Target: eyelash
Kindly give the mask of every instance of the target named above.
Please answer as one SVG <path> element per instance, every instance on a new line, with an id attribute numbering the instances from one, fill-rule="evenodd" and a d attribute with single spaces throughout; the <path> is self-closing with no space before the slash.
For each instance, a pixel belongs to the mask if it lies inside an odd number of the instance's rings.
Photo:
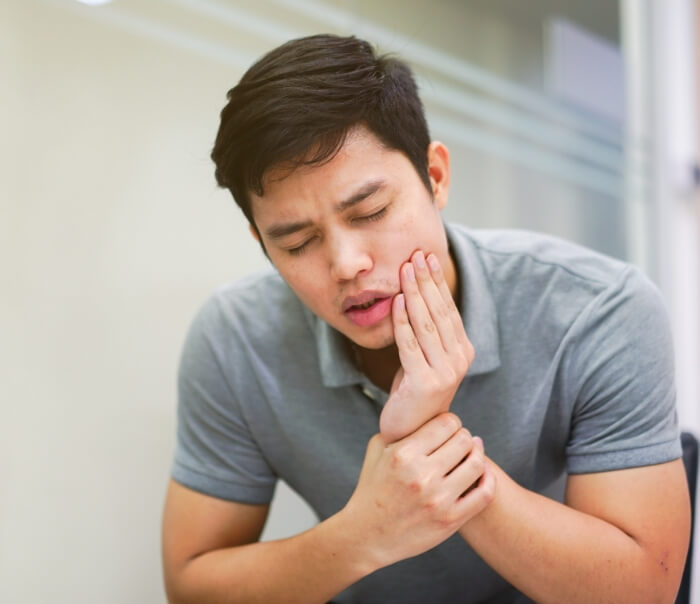
<path id="1" fill-rule="evenodd" d="M 381 219 L 385 215 L 387 211 L 387 207 L 386 206 L 374 213 L 366 216 L 361 216 L 354 219 L 354 221 L 359 222 L 370 222 L 375 221 Z"/>
<path id="2" fill-rule="evenodd" d="M 371 222 L 379 220 L 386 214 L 388 207 L 385 207 L 370 215 L 357 217 L 353 219 L 353 222 Z M 309 244 L 313 239 L 313 238 L 296 247 L 288 249 L 287 251 L 290 255 L 297 256 L 303 254 Z"/>
<path id="3" fill-rule="evenodd" d="M 287 252 L 292 255 L 295 256 L 301 255 L 305 250 L 309 244 L 310 240 L 309 240 L 298 246 L 297 247 L 288 249 Z"/>

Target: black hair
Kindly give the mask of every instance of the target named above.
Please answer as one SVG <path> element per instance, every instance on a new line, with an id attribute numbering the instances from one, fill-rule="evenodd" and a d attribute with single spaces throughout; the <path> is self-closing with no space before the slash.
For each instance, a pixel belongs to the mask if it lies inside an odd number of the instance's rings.
<path id="1" fill-rule="evenodd" d="M 221 112 L 221 121 L 211 156 L 216 166 L 216 179 L 220 187 L 228 188 L 251 225 L 255 226 L 250 203 L 250 191 L 261 197 L 264 193 L 263 182 L 266 171 L 282 164 L 294 166 L 323 163 L 333 158 L 342 146 L 349 131 L 363 124 L 385 147 L 403 152 L 410 161 L 428 190 L 432 193 L 428 172 L 427 153 L 430 138 L 423 108 L 411 70 L 404 62 L 388 55 L 378 56 L 370 44 L 353 36 L 345 37 L 323 34 L 292 40 L 269 52 L 248 69 L 237 85 L 227 93 L 228 102 Z"/>

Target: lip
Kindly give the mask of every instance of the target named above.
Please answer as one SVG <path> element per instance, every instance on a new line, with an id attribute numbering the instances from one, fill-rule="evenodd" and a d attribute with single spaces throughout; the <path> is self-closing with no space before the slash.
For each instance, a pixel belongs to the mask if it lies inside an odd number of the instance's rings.
<path id="1" fill-rule="evenodd" d="M 364 328 L 372 326 L 379 323 L 389 316 L 391 312 L 393 297 L 378 298 L 375 304 L 366 309 L 356 308 L 351 308 L 346 311 L 345 315 L 351 322 L 360 327 Z"/>
<path id="2" fill-rule="evenodd" d="M 370 290 L 366 290 L 355 296 L 349 296 L 343 302 L 344 315 L 353 323 L 357 326 L 363 328 L 370 327 L 383 321 L 386 317 L 390 316 L 394 294 L 388 294 L 384 292 Z M 375 300 L 375 303 L 365 309 L 356 307 L 361 304 Z"/>
<path id="3" fill-rule="evenodd" d="M 366 290 L 355 296 L 349 296 L 344 299 L 341 306 L 342 312 L 346 313 L 351 307 L 363 304 L 374 299 L 392 298 L 394 294 L 375 290 Z"/>

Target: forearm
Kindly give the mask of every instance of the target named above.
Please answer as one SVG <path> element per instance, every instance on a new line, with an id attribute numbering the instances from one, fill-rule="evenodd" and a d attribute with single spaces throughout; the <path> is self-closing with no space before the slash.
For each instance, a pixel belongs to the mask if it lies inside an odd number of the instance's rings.
<path id="1" fill-rule="evenodd" d="M 633 538 L 612 524 L 520 487 L 496 466 L 497 484 L 496 494 L 490 506 L 460 529 L 460 534 L 493 569 L 533 600 L 543 603 L 635 602 L 672 602 L 677 586 L 677 567 L 682 565 L 682 560 L 663 560 L 649 552 Z M 667 565 L 676 566 L 670 573 Z"/>
<path id="2" fill-rule="evenodd" d="M 257 543 L 206 552 L 189 560 L 179 573 L 176 581 L 170 582 L 169 600 L 176 603 L 197 602 L 217 603 L 291 602 L 326 602 L 336 594 L 375 570 L 370 564 L 361 544 L 361 535 L 345 530 L 340 515 L 336 515 L 305 532 L 287 539 Z"/>

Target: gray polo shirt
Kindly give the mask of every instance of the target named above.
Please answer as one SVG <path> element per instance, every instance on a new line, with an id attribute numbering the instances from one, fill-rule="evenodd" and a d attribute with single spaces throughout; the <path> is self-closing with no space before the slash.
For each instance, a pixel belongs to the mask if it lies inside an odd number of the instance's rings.
<path id="1" fill-rule="evenodd" d="M 465 328 L 477 355 L 450 408 L 473 433 L 483 438 L 488 455 L 523 487 L 548 494 L 569 473 L 589 473 L 661 463 L 681 456 L 675 402 L 673 359 L 669 325 L 659 293 L 639 271 L 626 264 L 551 237 L 516 231 L 477 231 L 450 224 L 446 230 L 458 271 Z M 307 501 L 322 521 L 342 508 L 354 491 L 369 438 L 378 431 L 378 417 L 387 395 L 356 370 L 341 335 L 307 310 L 273 269 L 220 288 L 201 309 L 189 330 L 180 365 L 177 444 L 172 477 L 187 487 L 222 499 L 259 504 L 270 502 L 277 478 L 283 479 Z M 526 602 L 456 535 L 427 553 L 377 571 L 333 599 L 338 602 Z"/>

